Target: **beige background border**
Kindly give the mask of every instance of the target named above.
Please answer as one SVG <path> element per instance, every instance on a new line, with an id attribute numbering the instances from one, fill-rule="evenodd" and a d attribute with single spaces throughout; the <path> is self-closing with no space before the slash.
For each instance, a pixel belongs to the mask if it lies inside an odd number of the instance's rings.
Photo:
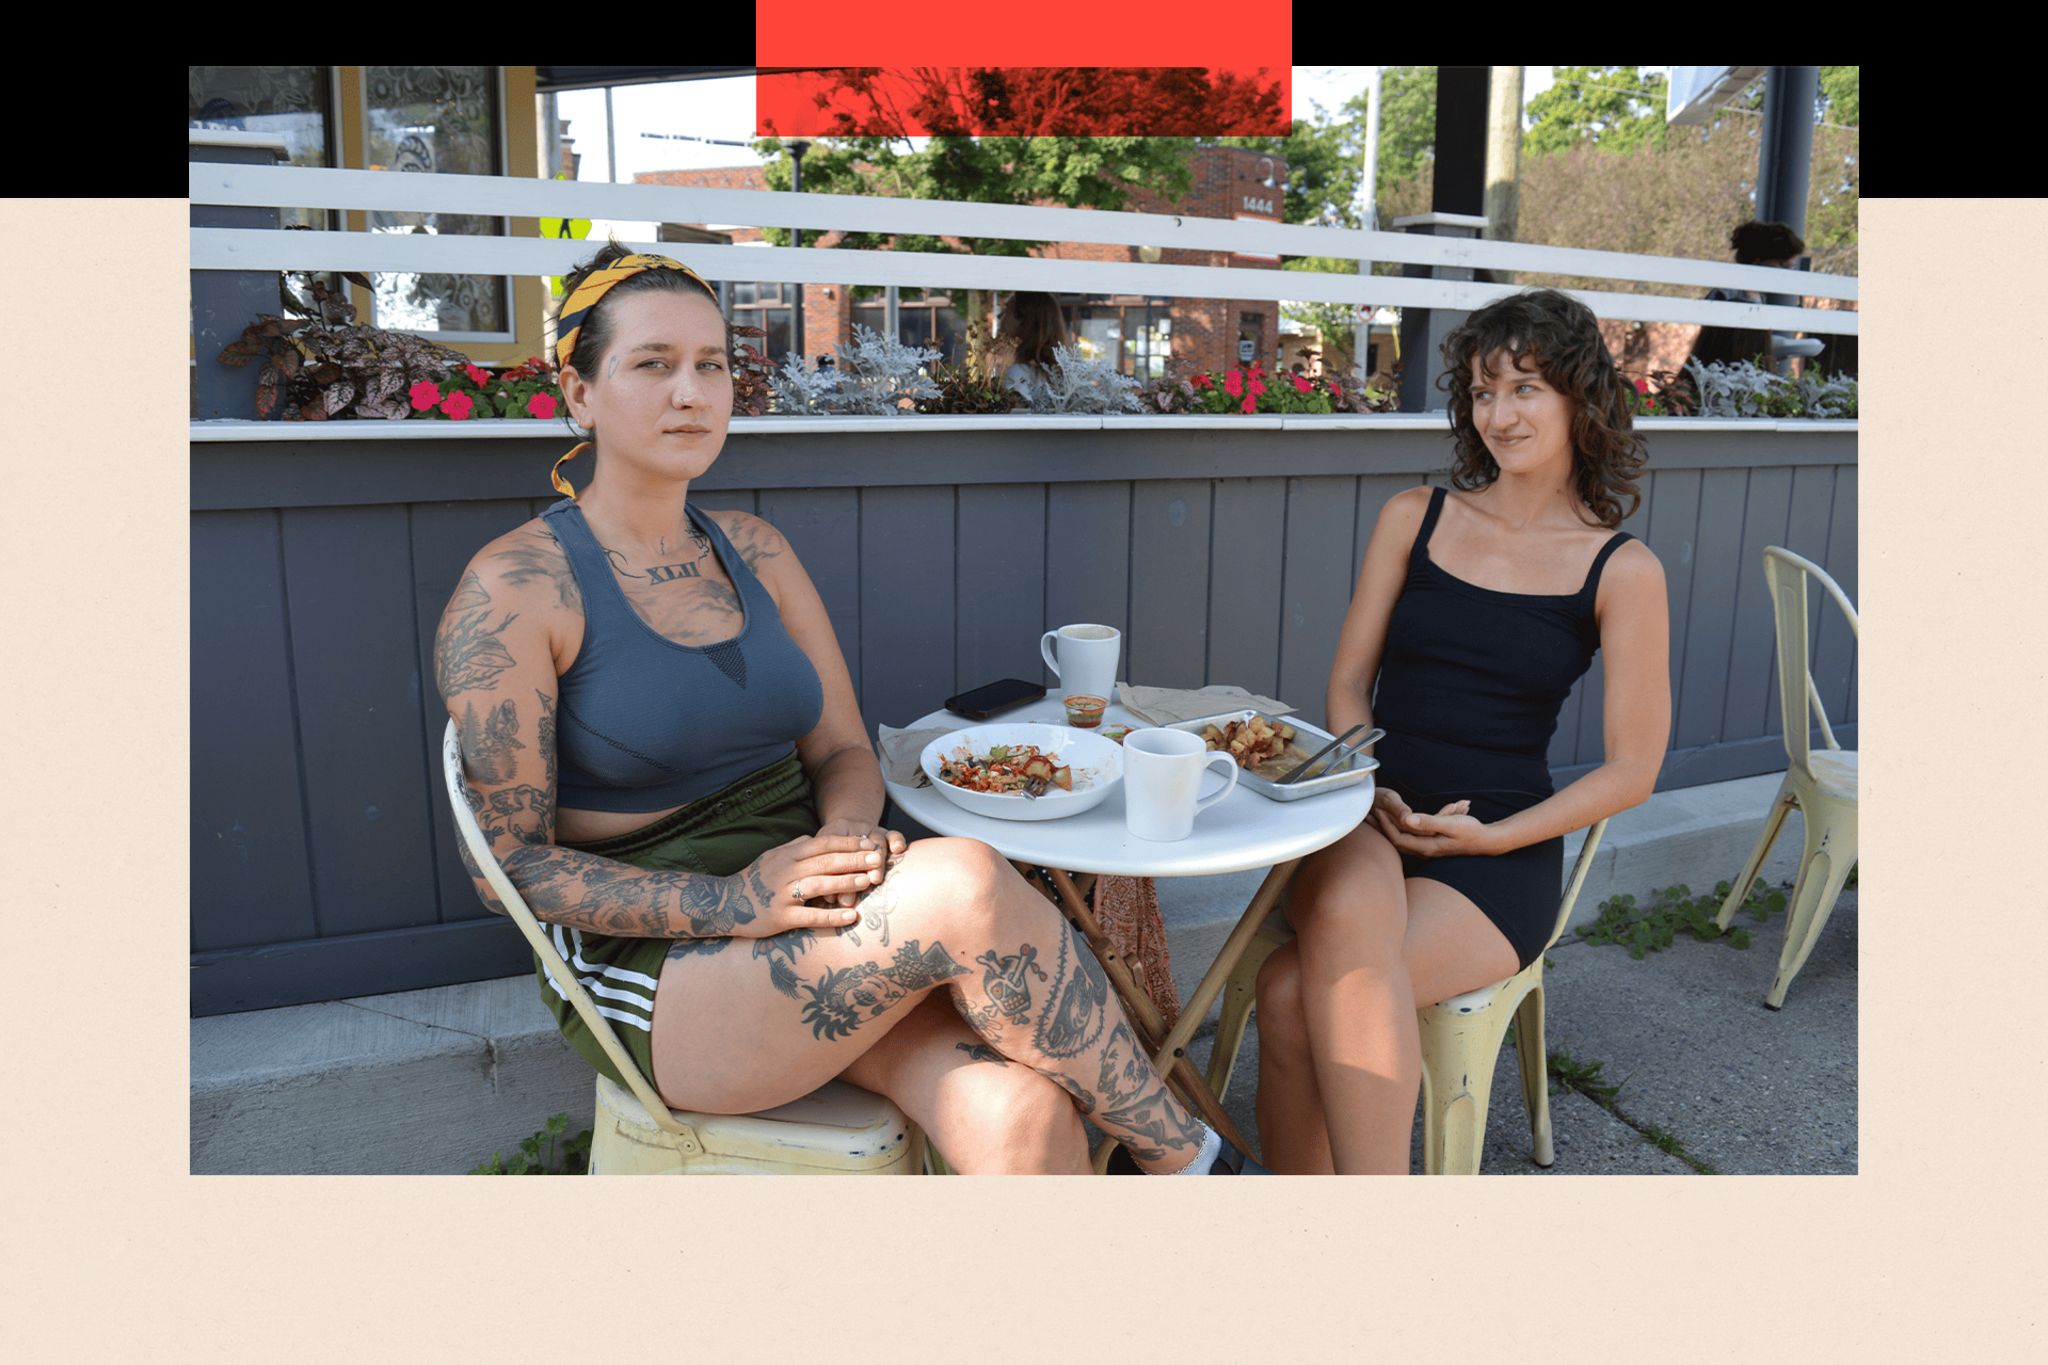
<path id="1" fill-rule="evenodd" d="M 2032 711 L 2048 660 L 2034 636 L 2044 482 L 2037 407 L 2045 370 L 2040 201 L 1865 201 L 1861 258 L 1874 406 L 1864 429 L 1862 602 L 1875 627 L 1862 669 L 1875 875 L 1863 892 L 1861 1169 L 1857 1177 L 1501 1181 L 1283 1180 L 1250 1185 L 1058 1180 L 597 1182 L 187 1176 L 187 564 L 185 204 L 173 200 L 0 201 L 20 395 L 9 533 L 7 923 L 13 931 L 7 1303 L 14 1359 L 71 1360 L 138 1351 L 159 1360 L 645 1358 L 1279 1360 L 1526 1339 L 1529 1359 L 1916 1358 L 1996 1358 L 2040 1329 L 2031 1144 L 2042 1118 L 2041 1049 L 1998 1040 L 2032 1031 L 2030 977 L 2000 992 L 2002 974 L 2034 962 L 2041 897 L 2018 850 L 2041 822 Z"/>

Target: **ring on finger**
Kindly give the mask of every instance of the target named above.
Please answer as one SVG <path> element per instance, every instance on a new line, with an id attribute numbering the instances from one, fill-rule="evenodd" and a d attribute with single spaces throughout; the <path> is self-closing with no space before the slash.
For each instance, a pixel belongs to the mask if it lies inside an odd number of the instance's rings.
<path id="1" fill-rule="evenodd" d="M 799 878 L 797 881 L 792 883 L 790 889 L 790 895 L 793 902 L 801 902 L 804 898 L 801 892 L 801 883 L 803 879 Z"/>

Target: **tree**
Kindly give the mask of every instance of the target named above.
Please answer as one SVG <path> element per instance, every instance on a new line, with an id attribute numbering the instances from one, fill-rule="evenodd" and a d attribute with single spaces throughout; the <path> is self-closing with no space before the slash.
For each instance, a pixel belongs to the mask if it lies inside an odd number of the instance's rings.
<path id="1" fill-rule="evenodd" d="M 1191 139 L 1163 137 L 976 137 L 949 135 L 934 137 L 923 151 L 898 151 L 889 138 L 866 136 L 815 142 L 804 160 L 804 190 L 811 192 L 1029 205 L 1048 201 L 1065 206 L 1115 210 L 1125 208 L 1130 189 L 1141 186 L 1175 203 L 1192 188 Z M 829 243 L 846 248 L 1023 256 L 1043 242 L 977 237 L 951 239 L 930 234 L 849 232 Z M 986 353 L 987 291 L 964 292 L 969 366 L 978 370 Z M 765 138 L 751 144 L 764 161 L 764 175 L 770 189 L 790 190 L 792 162 L 781 139 Z M 789 245 L 788 229 L 763 228 L 763 238 L 773 245 Z"/>

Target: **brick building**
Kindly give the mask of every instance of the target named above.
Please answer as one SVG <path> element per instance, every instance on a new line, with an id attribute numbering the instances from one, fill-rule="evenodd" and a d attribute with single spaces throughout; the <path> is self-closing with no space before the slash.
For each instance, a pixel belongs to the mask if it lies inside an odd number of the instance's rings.
<path id="1" fill-rule="evenodd" d="M 1084 353 L 1116 356 L 1119 369 L 1142 380 L 1163 375 L 1168 357 L 1212 370 L 1244 359 L 1263 366 L 1277 358 L 1279 311 L 1274 301 L 1062 294 L 1060 298 Z M 1285 161 L 1245 149 L 1201 145 L 1193 154 L 1191 191 L 1176 205 L 1143 188 L 1129 192 L 1128 210 L 1278 223 L 1287 170 Z M 805 351 L 812 357 L 831 354 L 833 345 L 850 342 L 855 322 L 883 331 L 887 303 L 880 288 L 811 284 L 803 288 Z M 944 290 L 898 289 L 899 335 L 904 342 L 934 346 L 956 362 L 965 354 L 964 312 Z M 789 348 L 794 284 L 731 281 L 723 284 L 734 321 L 762 326 L 768 334 L 768 354 L 778 363 Z M 766 191 L 760 167 L 736 167 L 640 174 L 636 182 Z M 1280 258 L 1162 247 L 1159 263 L 1278 270 Z M 1053 243 L 1036 254 L 1049 259 L 1137 262 L 1141 248 L 1111 244 Z M 716 233 L 698 225 L 662 224 L 661 240 L 746 243 L 761 240 L 761 232 L 747 227 Z M 814 243 L 829 247 L 844 235 L 832 230 Z"/>

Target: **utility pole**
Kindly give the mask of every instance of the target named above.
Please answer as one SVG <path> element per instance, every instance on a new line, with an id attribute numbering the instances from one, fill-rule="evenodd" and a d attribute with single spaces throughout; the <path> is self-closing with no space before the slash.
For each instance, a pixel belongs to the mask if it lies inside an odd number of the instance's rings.
<path id="1" fill-rule="evenodd" d="M 1523 73 L 1520 66 L 1494 66 L 1491 71 L 1488 100 L 1488 119 L 1484 213 L 1488 223 L 1482 236 L 1489 240 L 1512 241 L 1517 239 L 1518 195 Z M 1513 272 L 1493 271 L 1496 283 L 1514 284 Z"/>
<path id="2" fill-rule="evenodd" d="M 1372 66 L 1370 72 L 1367 96 L 1367 121 L 1361 181 L 1363 204 L 1361 224 L 1365 231 L 1378 231 L 1376 175 L 1380 117 L 1381 67 Z M 1360 311 L 1354 324 L 1352 384 L 1356 388 L 1362 388 L 1370 377 L 1367 371 L 1371 323 L 1376 306 L 1369 302 L 1358 306 Z M 1358 267 L 1361 278 L 1370 278 L 1374 262 L 1368 259 L 1361 259 Z"/>

